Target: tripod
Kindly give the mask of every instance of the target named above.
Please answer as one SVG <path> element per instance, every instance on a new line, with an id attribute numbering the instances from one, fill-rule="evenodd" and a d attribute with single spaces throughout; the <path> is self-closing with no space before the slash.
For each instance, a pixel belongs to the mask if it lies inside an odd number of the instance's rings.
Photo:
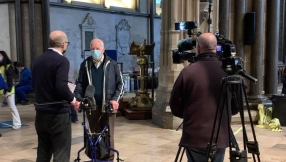
<path id="1" fill-rule="evenodd" d="M 186 149 L 186 148 L 182 146 L 179 144 L 179 148 L 176 155 L 175 162 L 177 162 L 179 157 L 180 156 L 180 161 L 178 162 L 181 162 Z M 237 142 L 234 135 L 232 129 L 230 133 L 231 137 L 231 141 L 232 147 L 234 147 L 237 151 L 240 150 Z M 177 131 L 179 130 L 183 123 L 183 121 L 176 130 Z M 182 147 L 183 149 L 183 150 L 181 154 L 181 156 L 180 154 Z"/>
<path id="2" fill-rule="evenodd" d="M 252 154 L 254 162 L 256 162 L 256 158 L 255 155 L 257 155 L 258 162 L 260 162 L 260 154 L 258 144 L 255 133 L 252 118 L 250 112 L 249 105 L 245 89 L 244 81 L 242 75 L 253 81 L 257 79 L 250 77 L 243 72 L 240 72 L 242 76 L 238 75 L 232 75 L 224 77 L 222 83 L 220 94 L 219 101 L 216 113 L 210 141 L 207 148 L 208 149 L 207 156 L 209 159 L 214 155 L 217 148 L 217 144 L 220 127 L 224 110 L 226 108 L 228 128 L 228 132 L 231 132 L 230 119 L 230 112 L 228 103 L 224 104 L 229 100 L 228 95 L 230 91 L 237 101 L 240 114 L 242 126 L 243 134 L 243 150 L 240 150 L 237 146 L 236 150 L 232 150 L 233 146 L 231 144 L 232 138 L 236 139 L 234 136 L 228 135 L 229 139 L 229 152 L 230 162 L 247 162 L 247 154 L 246 147 L 248 148 L 248 152 Z M 247 133 L 245 126 L 243 106 L 243 98 L 245 98 L 246 105 L 250 121 L 251 129 L 254 141 L 248 141 Z M 220 111 L 220 118 L 216 134 L 215 141 L 213 142 L 218 116 Z"/>
<path id="3" fill-rule="evenodd" d="M 99 148 L 99 143 L 104 137 L 108 137 L 109 135 L 109 124 L 108 113 L 109 112 L 105 111 L 105 115 L 107 115 L 107 119 L 106 124 L 101 132 L 95 134 L 95 135 L 99 136 L 95 139 L 94 140 L 91 133 L 88 133 L 88 128 L 87 128 L 85 119 L 86 117 L 86 110 L 90 110 L 92 108 L 88 108 L 84 105 L 83 101 L 80 106 L 79 112 L 83 112 L 83 122 L 82 122 L 84 134 L 84 146 L 78 151 L 78 155 L 74 162 L 80 162 L 80 152 L 82 152 L 86 147 L 87 140 L 88 138 L 88 142 L 92 151 L 92 156 L 91 161 L 93 162 L 97 162 L 96 157 L 97 145 Z M 117 162 L 122 161 L 124 161 L 119 158 L 119 152 L 113 148 L 110 147 L 108 141 L 110 140 L 106 140 L 105 144 L 108 149 L 116 153 L 117 154 L 117 158 L 116 160 Z"/>

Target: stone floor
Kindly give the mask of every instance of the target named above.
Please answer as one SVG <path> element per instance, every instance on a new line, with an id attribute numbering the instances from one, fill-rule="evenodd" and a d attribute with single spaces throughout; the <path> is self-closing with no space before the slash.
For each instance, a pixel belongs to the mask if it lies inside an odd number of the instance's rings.
<path id="1" fill-rule="evenodd" d="M 178 148 L 178 144 L 181 134 L 181 130 L 177 131 L 173 130 L 159 128 L 151 123 L 151 120 L 130 121 L 123 117 L 117 117 L 115 131 L 115 148 L 120 151 L 120 158 L 127 162 L 173 162 L 175 158 Z M 18 107 L 22 122 L 27 125 L 18 130 L 13 130 L 9 128 L 5 129 L 0 129 L 0 133 L 3 135 L 0 139 L 0 162 L 30 162 L 35 161 L 36 156 L 37 138 L 34 126 L 34 119 L 35 113 L 34 108 L 31 104 L 27 106 L 18 106 Z M 286 134 L 285 132 L 286 128 L 284 128 L 284 132 L 272 132 L 269 130 L 258 129 L 257 127 L 256 132 L 257 138 L 259 142 L 261 154 L 261 162 L 286 162 Z M 77 157 L 77 151 L 83 146 L 82 127 L 80 123 L 82 120 L 82 115 L 80 112 L 79 117 L 80 122 L 72 124 L 72 142 L 71 161 Z M 7 107 L 0 108 L 0 121 L 4 121 L 11 120 L 11 115 Z M 241 125 L 232 125 L 234 132 L 237 132 L 236 137 L 242 149 L 242 134 L 240 130 Z M 250 130 L 250 125 L 246 125 L 248 132 L 250 141 L 252 138 Z M 81 160 L 88 160 L 88 158 L 82 153 Z M 228 152 L 226 152 L 225 161 L 228 161 Z M 249 153 L 249 161 L 253 161 Z M 184 156 L 183 161 L 186 161 L 186 156 Z"/>

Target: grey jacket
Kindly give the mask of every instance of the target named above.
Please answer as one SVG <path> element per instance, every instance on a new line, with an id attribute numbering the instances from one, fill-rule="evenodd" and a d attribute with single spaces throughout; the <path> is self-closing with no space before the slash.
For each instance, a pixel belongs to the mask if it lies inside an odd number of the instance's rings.
<path id="1" fill-rule="evenodd" d="M 124 93 L 124 84 L 123 80 L 122 75 L 118 67 L 117 62 L 108 57 L 106 54 L 104 54 L 103 69 L 104 76 L 103 81 L 103 94 L 102 109 L 110 100 L 114 100 L 118 102 L 122 97 Z M 76 87 L 74 92 L 77 99 L 78 98 L 83 98 L 86 90 L 86 88 L 89 84 L 87 69 L 90 71 L 91 70 L 91 66 L 93 63 L 93 58 L 90 56 L 81 63 L 78 78 L 76 81 Z M 88 74 L 90 74 L 90 78 L 92 78 L 91 73 Z M 114 114 L 117 111 L 113 111 Z"/>

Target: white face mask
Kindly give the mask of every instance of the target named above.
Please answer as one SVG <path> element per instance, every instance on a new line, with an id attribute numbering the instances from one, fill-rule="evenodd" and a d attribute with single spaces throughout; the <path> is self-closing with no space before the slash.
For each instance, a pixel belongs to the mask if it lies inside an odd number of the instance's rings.
<path id="1" fill-rule="evenodd" d="M 1 55 L 0 57 L 0 62 L 4 61 L 3 60 L 3 57 Z"/>
<path id="2" fill-rule="evenodd" d="M 98 60 L 101 58 L 101 51 L 99 50 L 91 50 L 91 57 L 92 55 L 93 59 Z"/>

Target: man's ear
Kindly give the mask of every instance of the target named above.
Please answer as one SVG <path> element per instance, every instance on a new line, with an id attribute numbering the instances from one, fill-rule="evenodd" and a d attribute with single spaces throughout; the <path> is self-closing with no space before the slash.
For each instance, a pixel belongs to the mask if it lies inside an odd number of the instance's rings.
<path id="1" fill-rule="evenodd" d="M 63 48 L 63 50 L 66 43 L 62 43 L 61 48 Z"/>

